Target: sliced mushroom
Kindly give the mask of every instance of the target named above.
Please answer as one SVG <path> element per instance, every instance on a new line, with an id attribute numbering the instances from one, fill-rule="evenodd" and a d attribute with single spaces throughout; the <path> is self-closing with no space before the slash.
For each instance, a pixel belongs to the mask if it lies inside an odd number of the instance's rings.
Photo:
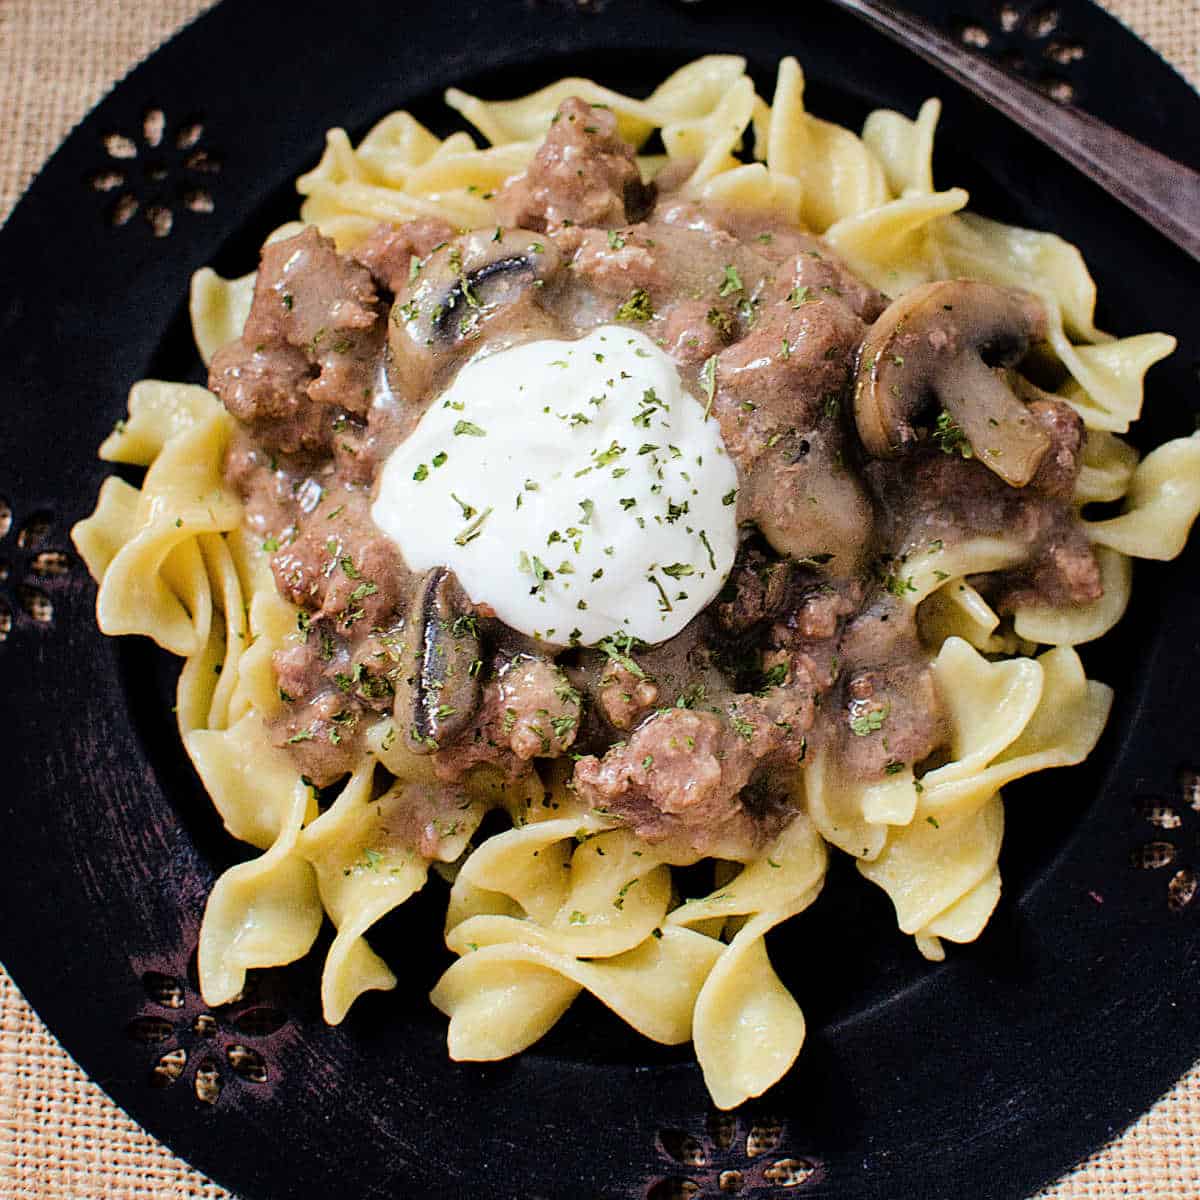
<path id="1" fill-rule="evenodd" d="M 536 283 L 538 287 L 558 269 L 558 252 L 552 241 L 522 230 L 497 230 L 495 234 L 476 230 L 442 246 L 415 269 L 409 287 L 397 294 L 392 325 L 403 328 L 414 342 L 426 345 L 430 339 L 450 342 L 469 332 L 475 321 L 516 298 Z"/>
<path id="2" fill-rule="evenodd" d="M 867 453 L 876 458 L 892 457 L 919 438 L 916 422 L 933 414 L 933 401 L 944 408 L 982 463 L 1014 487 L 1023 487 L 1032 479 L 1051 444 L 1046 431 L 1013 392 L 1001 367 L 1013 366 L 1025 356 L 1031 343 L 1045 338 L 1047 322 L 1042 302 L 1028 292 L 964 280 L 949 280 L 919 286 L 890 305 L 868 333 L 859 355 L 854 408 L 859 436 Z"/>
<path id="3" fill-rule="evenodd" d="M 440 566 L 427 572 L 417 591 L 408 627 L 416 634 L 410 641 L 412 657 L 408 661 L 409 672 L 397 682 L 394 712 L 397 723 L 408 730 L 409 744 L 417 753 L 431 753 L 461 734 L 471 724 L 480 702 L 479 663 L 482 659 L 480 638 L 472 606 L 452 570 Z"/>
<path id="4" fill-rule="evenodd" d="M 495 234 L 480 230 L 452 240 L 414 264 L 408 281 L 396 294 L 388 325 L 388 381 L 396 396 L 404 400 L 427 393 L 436 385 L 435 372 L 457 364 L 456 357 L 438 352 L 475 346 L 483 333 L 514 332 L 519 338 L 556 335 L 558 324 L 539 302 L 542 287 L 556 274 L 561 259 L 553 241 L 524 230 L 497 230 Z"/>

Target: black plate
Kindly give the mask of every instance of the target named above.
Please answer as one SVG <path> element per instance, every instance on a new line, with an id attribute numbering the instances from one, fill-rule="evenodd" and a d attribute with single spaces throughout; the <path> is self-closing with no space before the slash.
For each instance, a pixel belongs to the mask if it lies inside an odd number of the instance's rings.
<path id="1" fill-rule="evenodd" d="M 706 50 L 746 52 L 763 90 L 785 50 L 803 59 L 815 112 L 855 125 L 880 103 L 912 112 L 931 93 L 948 101 L 937 165 L 940 180 L 971 186 L 977 210 L 1060 232 L 1082 245 L 1102 288 L 1102 323 L 1121 334 L 1160 327 L 1181 337 L 1180 353 L 1153 374 L 1142 444 L 1190 431 L 1200 345 L 1194 319 L 1198 268 L 1022 134 L 919 63 L 820 3 L 627 1 L 443 0 L 438 4 L 228 0 L 132 73 L 66 141 L 0 233 L 5 285 L 0 320 L 0 489 L 16 516 L 0 548 L 0 581 L 14 622 L 0 649 L 0 739 L 9 767 L 0 800 L 0 951 L 20 987 L 68 1049 L 117 1102 L 188 1161 L 252 1200 L 305 1196 L 668 1197 L 688 1178 L 715 1196 L 722 1172 L 740 1171 L 741 1194 L 1016 1200 L 1092 1151 L 1170 1086 L 1200 1052 L 1200 928 L 1193 904 L 1200 794 L 1191 781 L 1200 600 L 1195 547 L 1173 565 L 1139 567 L 1133 608 L 1119 632 L 1086 654 L 1091 673 L 1118 687 L 1112 725 L 1089 765 L 1011 789 L 1003 903 L 981 941 L 931 968 L 895 930 L 885 896 L 840 868 L 815 908 L 772 938 L 773 957 L 810 1018 L 810 1039 L 792 1076 L 729 1123 L 714 1122 L 689 1048 L 655 1048 L 585 999 L 544 1043 L 515 1061 L 480 1068 L 446 1060 L 443 1022 L 424 997 L 445 959 L 436 889 L 392 917 L 375 940 L 402 976 L 395 993 L 368 996 L 337 1031 L 321 1024 L 315 975 L 321 948 L 305 964 L 260 976 L 244 1004 L 206 1015 L 189 964 L 205 897 L 217 872 L 247 853 L 226 836 L 182 753 L 169 709 L 177 665 L 139 639 L 105 640 L 93 627 L 94 589 L 77 561 L 55 558 L 108 471 L 93 455 L 139 376 L 201 379 L 185 316 L 188 275 L 209 261 L 230 275 L 249 269 L 260 236 L 296 211 L 291 179 L 317 159 L 325 127 L 341 123 L 357 136 L 388 109 L 408 105 L 442 133 L 452 126 L 437 98 L 447 84 L 509 95 L 577 70 L 643 94 L 670 69 Z M 1000 52 L 1049 82 L 1070 83 L 1082 105 L 1196 167 L 1200 99 L 1162 61 L 1086 0 L 1040 9 L 975 0 L 909 2 L 934 19 L 975 24 Z M 145 112 L 162 108 L 166 132 L 160 146 L 142 130 Z"/>

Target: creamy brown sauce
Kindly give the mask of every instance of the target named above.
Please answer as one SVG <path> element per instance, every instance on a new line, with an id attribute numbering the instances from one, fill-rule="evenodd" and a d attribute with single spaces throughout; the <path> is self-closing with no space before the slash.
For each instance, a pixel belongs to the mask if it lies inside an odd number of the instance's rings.
<path id="1" fill-rule="evenodd" d="M 697 850 L 759 844 L 791 815 L 777 778 L 822 743 L 855 775 L 871 780 L 928 758 L 947 737 L 912 606 L 904 600 L 904 555 L 921 543 L 1003 533 L 1026 549 L 1018 567 L 972 580 L 1002 613 L 1023 600 L 1078 604 L 1100 595 L 1097 565 L 1069 505 L 1084 436 L 1077 416 L 1014 372 L 1045 324 L 1038 301 L 1023 294 L 952 281 L 894 305 L 846 269 L 819 239 L 800 229 L 701 207 L 643 183 L 610 113 L 567 100 L 529 169 L 498 197 L 504 226 L 462 233 L 433 220 L 382 228 L 352 255 L 340 255 L 313 230 L 265 248 L 247 330 L 213 360 L 210 384 L 241 424 L 225 469 L 245 500 L 248 524 L 270 550 L 279 592 L 301 609 L 296 644 L 275 657 L 284 711 L 273 732 L 317 785 L 333 783 L 358 760 L 366 727 L 390 713 L 398 736 L 432 758 L 447 787 L 480 762 L 519 776 L 537 759 L 574 755 L 573 784 L 582 797 L 653 839 L 676 837 Z M 556 653 L 500 624 L 484 606 L 472 606 L 448 571 L 414 575 L 369 516 L 379 467 L 469 357 L 540 338 L 574 338 L 611 321 L 631 323 L 666 349 L 693 393 L 709 404 L 737 470 L 741 550 L 722 596 L 675 638 L 649 648 L 618 639 Z"/>

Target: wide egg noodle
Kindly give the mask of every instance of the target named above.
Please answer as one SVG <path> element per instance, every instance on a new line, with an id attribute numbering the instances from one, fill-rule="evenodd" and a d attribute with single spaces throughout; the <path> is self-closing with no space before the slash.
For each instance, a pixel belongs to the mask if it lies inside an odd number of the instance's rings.
<path id="1" fill-rule="evenodd" d="M 132 387 L 128 396 L 127 417 L 121 420 L 99 448 L 98 455 L 102 460 L 147 467 L 156 459 L 171 438 L 192 428 L 204 419 L 222 411 L 221 406 L 211 392 L 201 386 L 143 379 Z"/>
<path id="2" fill-rule="evenodd" d="M 882 109 L 871 113 L 864 124 L 862 141 L 881 164 L 893 195 L 900 197 L 911 194 L 928 195 L 935 192 L 932 161 L 936 131 L 941 114 L 941 101 L 932 97 L 923 104 L 916 119 L 912 120 L 895 111 Z"/>
<path id="3" fill-rule="evenodd" d="M 448 1041 L 451 1056 L 457 1060 L 483 1060 L 507 1057 L 530 1045 L 551 1028 L 581 989 L 586 989 L 647 1038 L 666 1044 L 680 1044 L 692 1037 L 692 1018 L 698 992 L 724 948 L 720 942 L 685 928 L 670 927 L 624 954 L 591 962 L 546 950 L 529 939 L 481 946 L 459 959 L 443 976 L 430 996 L 436 1007 L 450 1018 Z"/>
<path id="4" fill-rule="evenodd" d="M 843 849 L 892 898 L 900 927 L 930 959 L 979 934 L 1000 896 L 1001 789 L 1024 774 L 1080 761 L 1096 744 L 1112 693 L 1086 677 L 1071 646 L 1100 636 L 1118 620 L 1130 597 L 1130 556 L 1164 559 L 1177 555 L 1200 508 L 1200 439 L 1178 439 L 1139 459 L 1119 435 L 1140 415 L 1146 371 L 1175 347 L 1162 333 L 1114 339 L 1094 327 L 1095 286 L 1077 249 L 1057 236 L 1008 226 L 966 212 L 966 192 L 935 189 L 931 153 L 941 105 L 929 100 L 915 119 L 884 109 L 869 115 L 860 138 L 805 111 L 803 72 L 794 58 L 782 59 L 770 103 L 756 95 L 742 57 L 711 54 L 678 70 L 643 101 L 573 78 L 510 101 L 490 102 L 453 89 L 446 96 L 489 145 L 462 131 L 441 140 L 406 112 L 387 115 L 357 145 L 335 128 L 317 165 L 299 180 L 303 219 L 351 250 L 380 222 L 432 216 L 462 229 L 495 224 L 495 194 L 528 165 L 563 98 L 576 95 L 613 109 L 620 134 L 641 149 L 657 130 L 665 152 L 638 158 L 645 179 L 669 165 L 685 197 L 802 224 L 825 237 L 859 274 L 892 297 L 931 279 L 962 277 L 1033 290 L 1046 302 L 1051 332 L 1039 366 L 1090 430 L 1074 501 L 1095 547 L 1106 594 L 1096 603 L 1064 609 L 1018 607 L 1009 628 L 967 578 L 1019 564 L 1024 547 L 1002 536 L 911 544 L 891 566 L 897 596 L 914 607 L 953 737 L 946 756 L 873 781 L 846 780 L 831 749 L 817 746 L 788 782 L 797 817 L 752 861 L 715 864 L 713 891 L 680 904 L 670 871 L 696 857 L 643 843 L 604 813 L 590 812 L 568 787 L 570 763 L 553 763 L 515 783 L 479 769 L 462 782 L 459 818 L 440 830 L 434 859 L 403 818 L 437 781 L 385 718 L 367 729 L 363 757 L 325 810 L 268 727 L 282 709 L 271 658 L 305 635 L 296 609 L 277 594 L 267 552 L 242 526 L 242 507 L 221 476 L 222 457 L 235 424 L 207 389 L 146 380 L 131 391 L 128 416 L 102 445 L 102 458 L 148 468 L 141 488 L 110 477 L 72 538 L 99 586 L 98 620 L 105 633 L 140 633 L 186 659 L 177 690 L 177 716 L 187 750 L 227 829 L 264 853 L 225 872 L 210 895 L 200 937 L 201 990 L 210 1004 L 238 996 L 249 970 L 292 961 L 310 949 L 324 914 L 337 928 L 321 980 L 325 1017 L 336 1024 L 364 990 L 394 988 L 397 978 L 366 942 L 370 927 L 424 885 L 431 867 L 451 882 L 445 941 L 457 957 L 431 996 L 449 1019 L 448 1048 L 455 1059 L 502 1059 L 536 1042 L 585 989 L 648 1037 L 672 1044 L 692 1038 L 714 1102 L 730 1108 L 763 1091 L 788 1071 L 804 1040 L 804 1017 L 770 965 L 763 935 L 814 900 L 824 878 L 828 843 Z M 194 276 L 189 310 L 204 363 L 244 328 L 256 275 L 225 280 L 207 268 Z M 479 822 L 493 808 L 508 813 L 514 828 L 473 845 Z M 1122 513 L 1093 518 L 1086 505 L 1121 501 Z M 292 222 L 270 240 L 300 231 Z"/>
<path id="5" fill-rule="evenodd" d="M 1129 556 L 1159 560 L 1173 559 L 1181 553 L 1192 525 L 1200 511 L 1200 433 L 1161 444 L 1144 458 L 1134 472 L 1125 497 L 1125 512 L 1117 517 L 1085 524 L 1092 542 Z"/>
<path id="6" fill-rule="evenodd" d="M 1119 622 L 1129 603 L 1132 586 L 1132 564 L 1127 556 L 1099 545 L 1095 550 L 1103 592 L 1098 600 L 1074 606 L 1069 609 L 1027 604 L 1017 606 L 1013 616 L 1013 628 L 1018 636 L 1032 643 L 1057 646 L 1074 646 L 1093 641 L 1109 632 Z"/>
<path id="7" fill-rule="evenodd" d="M 423 217 L 447 220 L 459 227 L 468 228 L 494 223 L 493 195 L 504 179 L 523 170 L 536 147 L 532 144 L 478 150 L 468 134 L 456 135 L 429 152 L 428 145 L 413 137 L 390 143 L 386 142 L 388 131 L 377 127 L 366 141 L 375 137 L 371 153 L 364 159 L 351 145 L 344 130 L 332 130 L 328 136 L 326 151 L 317 167 L 299 179 L 296 186 L 305 199 L 300 211 L 304 221 L 334 239 L 340 251 L 350 249 L 365 239 L 380 221 L 402 222 Z"/>
<path id="8" fill-rule="evenodd" d="M 235 529 L 241 520 L 241 504 L 226 485 L 220 470 L 233 421 L 212 397 L 212 410 L 169 439 L 148 469 L 138 499 L 131 535 L 108 564 L 101 579 L 96 614 L 101 630 L 110 634 L 139 633 L 153 638 L 162 648 L 187 657 L 203 648 L 210 627 L 212 595 L 199 546 L 199 535 Z"/>
<path id="9" fill-rule="evenodd" d="M 208 900 L 200 932 L 197 961 L 201 991 L 206 1004 L 217 1006 L 235 1000 L 243 991 L 248 970 L 291 963 L 309 952 L 322 922 L 322 908 L 314 870 L 295 850 L 302 823 L 311 816 L 316 802 L 307 786 L 293 789 L 285 810 L 280 814 L 279 833 L 263 856 L 231 867 L 218 879 Z"/>
<path id="10" fill-rule="evenodd" d="M 1099 430 L 1089 429 L 1084 443 L 1074 495 L 1075 504 L 1081 508 L 1088 503 L 1112 502 L 1122 499 L 1128 490 L 1139 461 L 1137 450 L 1110 432 Z"/>
<path id="11" fill-rule="evenodd" d="M 941 935 L 961 942 L 977 937 L 991 910 L 982 899 L 999 895 L 998 877 L 993 880 L 1004 821 L 999 789 L 1032 772 L 1081 762 L 1093 749 L 1107 719 L 1112 699 L 1111 688 L 1086 678 L 1076 652 L 1062 646 L 1033 659 L 990 662 L 964 642 L 953 637 L 945 643 L 934 664 L 935 682 L 951 727 L 951 760 L 921 776 L 915 818 L 909 826 L 889 831 L 886 848 L 872 860 L 859 860 L 858 871 L 886 890 L 895 905 L 900 929 L 926 940 Z M 976 889 L 982 889 L 969 904 L 964 899 Z"/>
<path id="12" fill-rule="evenodd" d="M 257 274 L 253 272 L 231 280 L 221 277 L 212 268 L 203 267 L 193 275 L 190 286 L 189 311 L 195 343 L 205 366 L 210 365 L 213 357 L 220 348 L 240 336 L 250 312 Z"/>
<path id="13" fill-rule="evenodd" d="M 71 531 L 72 540 L 91 576 L 96 580 L 102 579 L 112 561 L 133 536 L 135 532 L 140 491 L 117 476 L 110 476 L 102 483 L 93 513 L 76 524 Z"/>
<path id="14" fill-rule="evenodd" d="M 301 637 L 296 618 L 296 610 L 277 592 L 266 554 L 259 545 L 250 546 L 248 534 L 231 535 L 227 540 L 238 566 L 243 588 L 250 596 L 246 611 L 247 634 L 245 646 L 240 655 L 233 694 L 229 699 L 229 721 L 235 721 L 252 712 L 272 719 L 284 706 L 271 661 L 276 651 L 286 647 L 291 637 Z"/>
<path id="15" fill-rule="evenodd" d="M 659 85 L 647 100 L 640 101 L 612 91 L 588 79 L 564 79 L 527 96 L 509 101 L 483 101 L 452 87 L 446 94 L 446 103 L 457 110 L 495 146 L 527 141 L 536 147 L 549 128 L 554 115 L 563 100 L 573 96 L 609 107 L 617 118 L 618 134 L 639 148 L 657 127 L 685 122 L 712 112 L 729 91 L 745 78 L 746 59 L 732 55 L 708 55 L 684 66 Z"/>
<path id="16" fill-rule="evenodd" d="M 388 990 L 396 985 L 395 975 L 367 944 L 364 935 L 371 926 L 423 887 L 427 877 L 429 862 L 391 832 L 388 819 L 401 792 L 396 785 L 376 801 L 371 798 L 374 763 L 367 758 L 344 787 L 333 805 L 300 833 L 298 851 L 316 871 L 321 904 L 338 931 L 328 953 L 322 977 L 322 1002 L 325 1019 L 333 1025 L 341 1022 L 355 999 L 367 989 Z M 473 833 L 481 814 L 468 800 L 456 839 L 456 855 Z"/>
<path id="17" fill-rule="evenodd" d="M 821 891 L 828 858 L 823 840 L 808 819 L 800 813 L 767 849 L 709 895 L 686 903 L 672 912 L 666 925 L 694 928 L 717 918 L 736 928 L 698 993 L 693 1018 L 695 1048 L 709 1091 L 719 1108 L 732 1108 L 765 1091 L 783 1076 L 798 1056 L 806 1034 L 802 1011 L 773 970 L 763 939 L 770 929 L 807 908 Z"/>
<path id="18" fill-rule="evenodd" d="M 1017 652 L 1019 640 L 1015 634 L 1001 630 L 1001 619 L 977 590 L 960 577 L 933 592 L 918 609 L 918 622 L 923 642 L 928 645 L 942 646 L 950 636 L 961 638 L 983 654 L 1011 654 Z"/>

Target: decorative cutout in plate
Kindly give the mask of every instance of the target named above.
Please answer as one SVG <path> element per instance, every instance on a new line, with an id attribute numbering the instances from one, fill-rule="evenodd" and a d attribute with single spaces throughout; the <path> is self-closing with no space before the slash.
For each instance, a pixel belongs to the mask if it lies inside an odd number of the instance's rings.
<path id="1" fill-rule="evenodd" d="M 47 628 L 53 624 L 54 616 L 53 590 L 67 582 L 74 565 L 74 555 L 59 544 L 59 534 L 53 514 L 39 510 L 17 524 L 12 505 L 0 495 L 0 647 L 8 641 L 15 629 L 22 627 Z"/>
<path id="2" fill-rule="evenodd" d="M 215 212 L 215 200 L 199 177 L 219 173 L 222 166 L 220 158 L 199 145 L 205 129 L 201 120 L 184 119 L 169 136 L 167 118 L 162 108 L 153 107 L 144 112 L 139 142 L 119 131 L 109 132 L 101 142 L 111 162 L 92 173 L 87 182 L 93 191 L 103 194 L 120 192 L 108 211 L 108 222 L 114 229 L 128 225 L 139 212 L 156 239 L 170 235 L 179 208 L 203 215 Z"/>
<path id="3" fill-rule="evenodd" d="M 823 1176 L 822 1163 L 810 1157 L 783 1151 L 787 1140 L 785 1124 L 777 1119 L 714 1111 L 710 1113 L 701 1135 L 670 1129 L 660 1131 L 657 1138 L 658 1150 L 673 1164 L 671 1172 L 649 1182 L 644 1200 L 702 1200 L 709 1197 L 736 1196 L 766 1199 L 798 1194 L 795 1190 L 819 1183 Z"/>
<path id="4" fill-rule="evenodd" d="M 260 978 L 250 977 L 241 999 L 214 1012 L 204 1006 L 194 982 L 194 965 L 178 975 L 155 969 L 143 971 L 141 979 L 147 1002 L 124 1030 L 131 1041 L 154 1052 L 146 1082 L 153 1088 L 167 1088 L 190 1076 L 191 1088 L 198 1103 L 209 1106 L 217 1104 L 233 1087 L 244 1084 L 262 1086 L 278 1075 L 279 1061 L 272 1055 L 274 1038 L 288 1025 L 287 1015 L 264 996 Z"/>
<path id="5" fill-rule="evenodd" d="M 1063 103 L 1072 103 L 1080 99 L 1080 83 L 1071 77 L 1070 67 L 1086 58 L 1087 51 L 1083 42 L 1064 33 L 1062 13 L 1055 5 L 1003 2 L 996 5 L 992 21 L 960 20 L 953 22 L 953 30 L 963 44 L 997 61 L 1001 66 L 1027 77 L 1050 97 Z"/>
<path id="6" fill-rule="evenodd" d="M 1130 853 L 1130 864 L 1137 869 L 1153 871 L 1176 867 L 1166 884 L 1166 906 L 1173 912 L 1181 912 L 1192 904 L 1200 888 L 1200 877 L 1193 866 L 1179 862 L 1181 850 L 1179 836 L 1185 825 L 1185 817 L 1188 812 L 1200 813 L 1200 772 L 1190 767 L 1184 767 L 1178 774 L 1178 806 L 1153 797 L 1141 798 L 1136 805 L 1138 816 L 1157 831 L 1154 837 L 1136 846 Z"/>

